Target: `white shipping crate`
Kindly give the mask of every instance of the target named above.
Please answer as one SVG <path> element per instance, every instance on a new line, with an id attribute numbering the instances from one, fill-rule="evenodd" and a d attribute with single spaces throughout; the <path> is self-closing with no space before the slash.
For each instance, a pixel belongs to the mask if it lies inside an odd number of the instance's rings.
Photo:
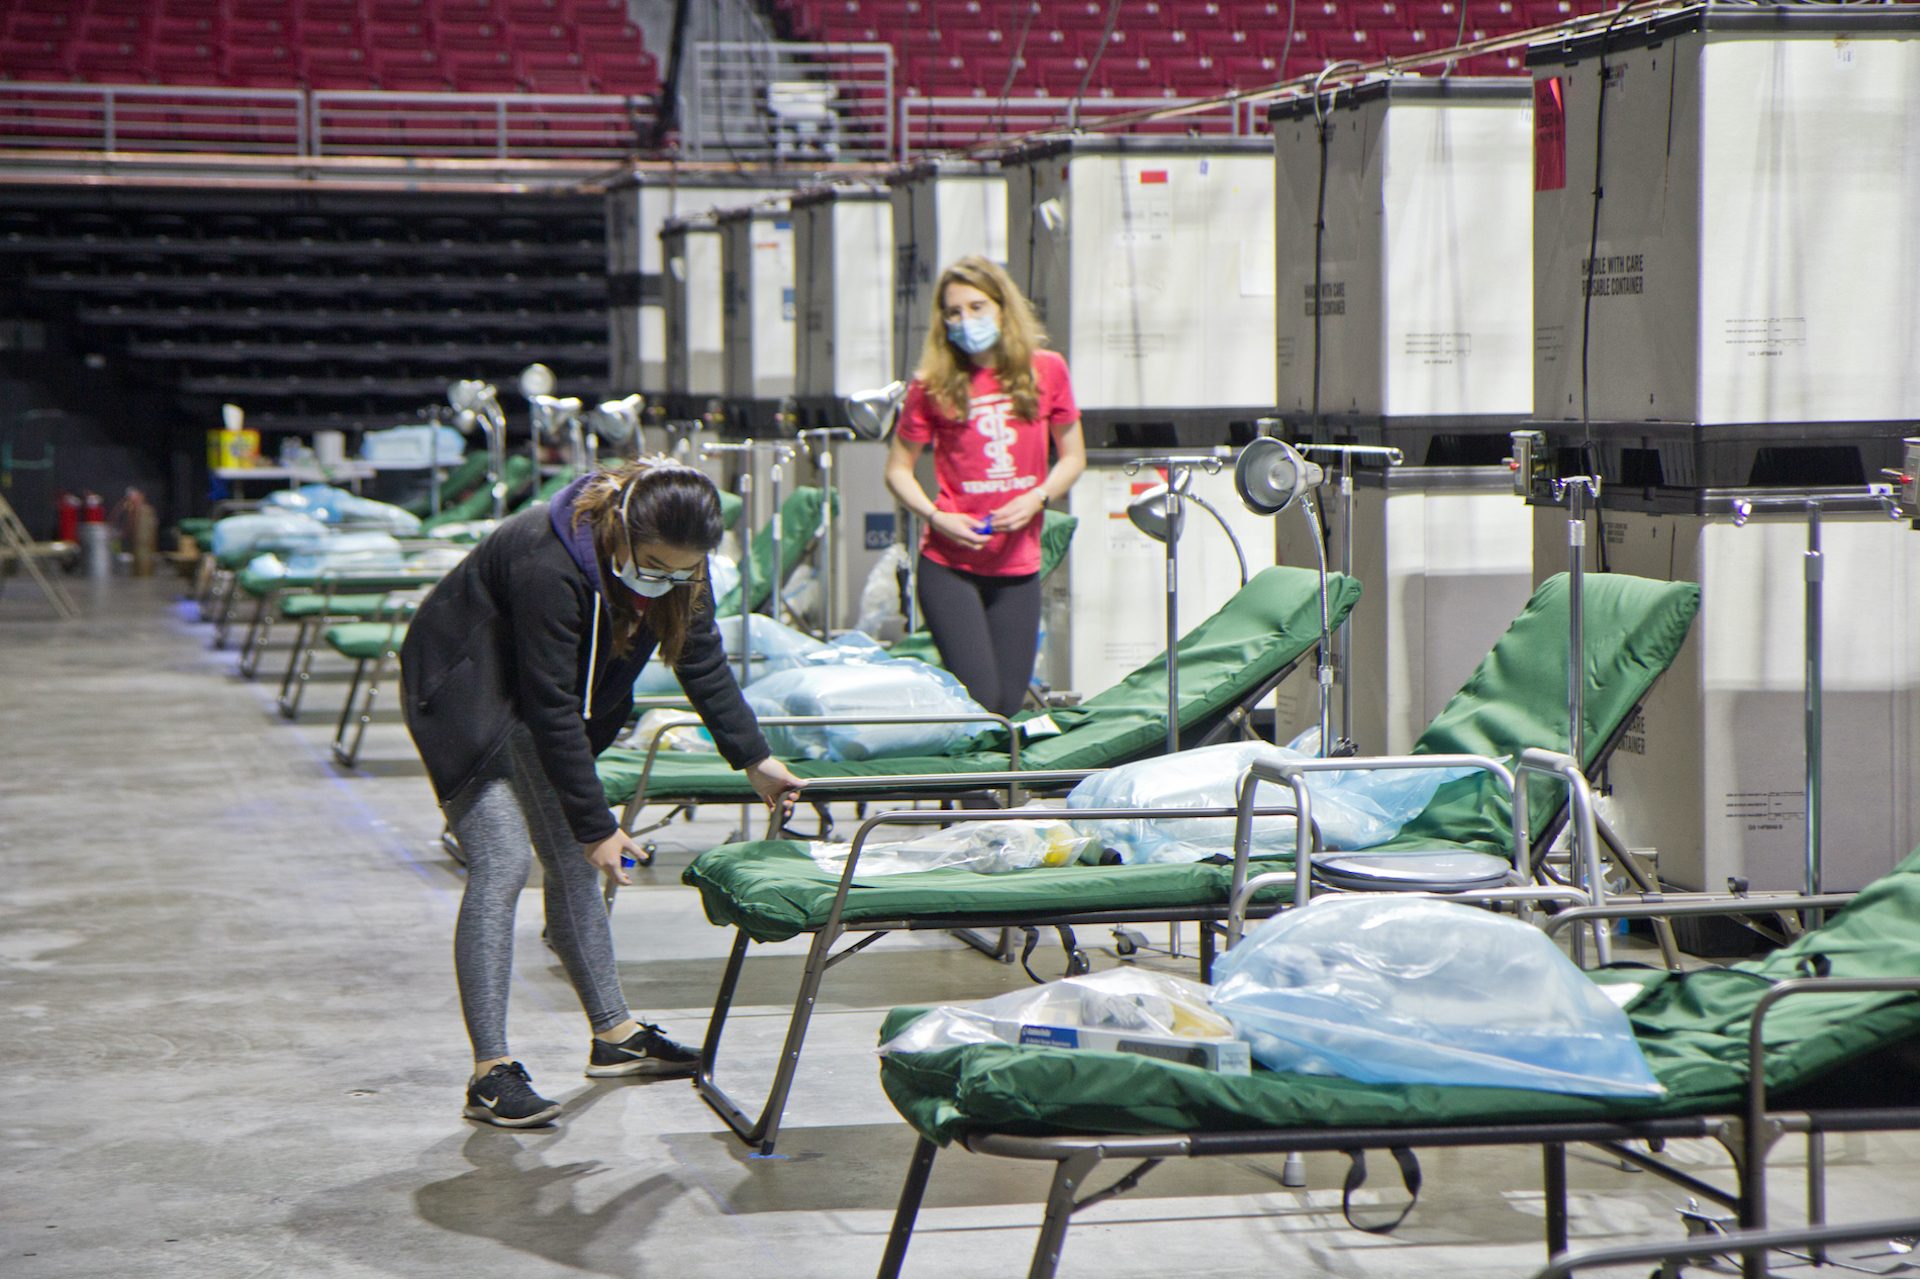
<path id="1" fill-rule="evenodd" d="M 1064 568 L 1069 601 L 1062 635 L 1049 615 L 1048 668 L 1052 684 L 1090 695 L 1110 687 L 1165 650 L 1165 547 L 1133 526 L 1126 513 L 1131 497 L 1161 482 L 1162 476 L 1147 469 L 1131 476 L 1110 457 L 1096 458 L 1068 493 L 1068 510 L 1079 519 Z M 1207 512 L 1188 504 L 1177 552 L 1179 633 L 1185 633 L 1227 602 L 1239 587 L 1238 567 L 1231 544 Z M 1275 562 L 1274 521 L 1248 512 L 1233 491 L 1230 458 L 1217 475 L 1194 471 L 1192 491 L 1212 505 L 1234 531 L 1247 558 L 1250 576 Z"/>
<path id="2" fill-rule="evenodd" d="M 1077 402 L 1085 411 L 1220 409 L 1270 412 L 1275 399 L 1274 362 L 1275 300 L 1273 166 L 1270 144 L 1254 139 L 1153 139 L 1085 136 L 1039 142 L 1007 156 L 1009 269 L 1031 300 L 1071 369 Z"/>
<path id="3" fill-rule="evenodd" d="M 610 386 L 654 395 L 666 388 L 665 294 L 660 232 L 671 217 L 745 205 L 784 193 L 787 188 L 758 177 L 647 168 L 638 169 L 610 186 L 606 199 L 609 292 Z"/>
<path id="4" fill-rule="evenodd" d="M 793 202 L 797 314 L 796 394 L 803 398 L 834 401 L 892 380 L 892 223 L 890 203 L 881 188 L 850 184 L 813 189 L 795 195 Z"/>
<path id="5" fill-rule="evenodd" d="M 1799 890 L 1803 885 L 1805 853 L 1803 517 L 1758 513 L 1744 529 L 1724 517 L 1608 510 L 1605 520 L 1609 564 L 1614 571 L 1701 584 L 1702 609 L 1677 659 L 1628 728 L 1610 766 L 1618 830 L 1631 847 L 1657 849 L 1662 878 L 1692 889 L 1724 890 L 1728 876 L 1744 876 L 1755 889 Z M 1882 516 L 1824 515 L 1824 887 L 1855 891 L 1885 873 L 1920 842 L 1920 651 L 1911 622 L 1920 615 L 1920 534 Z M 1567 521 L 1564 509 L 1535 508 L 1535 560 L 1539 577 L 1563 570 L 1567 559 Z M 1588 568 L 1595 568 L 1599 538 L 1590 526 Z"/>
<path id="6" fill-rule="evenodd" d="M 1920 9 L 1899 5 L 1746 10 L 1717 5 L 1622 24 L 1606 37 L 1581 37 L 1531 50 L 1536 106 L 1535 239 L 1535 414 L 1545 420 L 1580 420 L 1582 329 L 1594 212 L 1595 149 L 1603 135 L 1597 246 L 1593 251 L 1588 393 L 1595 422 L 1763 423 L 1880 422 L 1920 419 L 1920 165 L 1915 104 L 1920 101 Z"/>
<path id="7" fill-rule="evenodd" d="M 1325 231 L 1321 238 L 1318 303 L 1315 273 L 1321 145 L 1311 100 L 1272 108 L 1275 155 L 1278 403 L 1284 413 L 1313 408 L 1316 312 L 1320 330 L 1320 409 L 1327 413 L 1397 417 L 1524 416 L 1532 411 L 1532 290 L 1528 271 L 1532 228 L 1531 87 L 1525 80 L 1423 80 L 1403 77 L 1340 95 L 1327 112 Z"/>
<path id="8" fill-rule="evenodd" d="M 665 387 L 669 395 L 714 397 L 724 392 L 722 316 L 723 288 L 719 228 L 711 213 L 668 219 L 660 232 L 663 249 L 666 347 Z"/>
<path id="9" fill-rule="evenodd" d="M 893 348 L 893 378 L 911 379 L 925 342 L 934 305 L 933 288 L 942 270 L 961 257 L 978 254 L 1005 265 L 1008 261 L 1006 177 L 990 162 L 936 158 L 917 163 L 889 174 L 894 253 Z"/>
<path id="10" fill-rule="evenodd" d="M 1352 561 L 1364 591 L 1348 623 L 1353 717 L 1347 731 L 1363 754 L 1406 753 L 1523 608 L 1534 587 L 1533 512 L 1515 492 L 1505 468 L 1403 467 L 1385 471 L 1364 470 L 1356 478 Z M 1282 563 L 1310 567 L 1316 563 L 1307 519 L 1291 508 L 1275 517 Z M 1318 722 L 1317 690 L 1304 681 L 1282 708 L 1280 735 L 1284 740 Z M 1341 521 L 1337 494 L 1331 485 L 1315 494 L 1334 530 L 1328 541 L 1329 568 L 1339 568 Z M 1343 689 L 1335 685 L 1332 721 L 1335 734 L 1342 732 Z"/>
<path id="11" fill-rule="evenodd" d="M 784 201 L 777 204 L 721 211 L 716 217 L 720 228 L 723 284 L 723 356 L 725 395 L 736 400 L 769 400 L 794 393 L 796 309 L 792 219 Z"/>

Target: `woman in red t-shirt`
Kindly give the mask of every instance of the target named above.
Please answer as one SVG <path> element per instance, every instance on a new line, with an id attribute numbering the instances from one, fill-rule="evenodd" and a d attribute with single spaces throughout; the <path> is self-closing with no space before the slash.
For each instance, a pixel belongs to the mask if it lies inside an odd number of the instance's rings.
<path id="1" fill-rule="evenodd" d="M 948 267 L 936 282 L 934 319 L 891 443 L 884 479 L 895 497 L 926 524 L 918 568 L 919 603 L 945 665 L 985 709 L 1010 716 L 1022 702 L 1034 665 L 1040 614 L 1040 534 L 1046 502 L 1063 497 L 1085 467 L 1085 446 L 1066 364 L 1058 354 L 1041 348 L 1045 337 L 1026 300 L 1001 266 L 981 256 L 968 256 Z M 913 475 L 917 458 L 928 443 L 933 446 L 939 497 L 930 500 Z"/>

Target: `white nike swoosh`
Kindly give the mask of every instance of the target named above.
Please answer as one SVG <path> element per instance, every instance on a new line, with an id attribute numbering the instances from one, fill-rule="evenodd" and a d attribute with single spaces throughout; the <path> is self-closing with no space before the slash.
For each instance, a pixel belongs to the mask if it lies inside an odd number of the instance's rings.
<path id="1" fill-rule="evenodd" d="M 478 1098 L 482 1105 L 491 1110 L 497 1109 L 498 1098 L 490 1098 L 483 1095 Z"/>

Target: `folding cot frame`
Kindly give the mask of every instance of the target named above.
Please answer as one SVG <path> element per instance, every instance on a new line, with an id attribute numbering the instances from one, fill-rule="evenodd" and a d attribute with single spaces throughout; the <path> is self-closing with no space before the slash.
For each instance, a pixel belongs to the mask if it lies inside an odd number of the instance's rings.
<path id="1" fill-rule="evenodd" d="M 842 799 L 863 803 L 954 799 L 970 793 L 1003 792 L 1009 804 L 1019 804 L 1027 790 L 1067 787 L 1098 770 L 1018 770 L 1019 736 L 1016 725 L 1010 725 L 1008 759 L 1014 770 L 900 775 L 895 777 L 806 778 L 804 799 L 822 804 Z M 1202 718 L 1188 730 L 1195 736 L 1182 745 L 1184 750 L 1214 744 L 1247 729 L 1254 709 L 1277 689 L 1315 649 L 1310 647 L 1226 708 Z M 692 812 L 703 800 L 678 797 L 652 801 L 670 806 L 664 817 L 642 828 L 635 824 L 648 802 L 648 783 L 666 733 L 678 725 L 661 726 L 649 740 L 636 788 L 621 809 L 620 824 L 632 836 L 659 830 L 680 814 Z M 889 722 L 875 717 L 800 717 L 790 722 L 820 725 Z M 732 796 L 707 802 L 736 803 Z M 918 716 L 907 718 L 913 722 L 935 722 Z M 880 783 L 889 781 L 897 784 L 891 790 Z"/>
<path id="2" fill-rule="evenodd" d="M 268 587 L 257 596 L 254 611 L 240 649 L 238 673 L 249 680 L 255 676 L 261 654 L 279 616 L 284 600 L 295 595 L 322 593 L 329 597 L 346 593 L 381 593 L 432 585 L 445 575 L 445 569 L 423 570 L 394 569 L 361 571 L 325 572 L 312 576 L 302 575 L 290 581 Z M 453 544 L 436 540 L 422 542 L 403 541 L 402 545 L 415 551 L 453 548 Z"/>
<path id="3" fill-rule="evenodd" d="M 1783 1000 L 1805 995 L 1920 991 L 1920 978 L 1811 978 L 1782 980 L 1762 995 L 1749 1021 L 1746 1094 L 1743 1105 L 1688 1115 L 1632 1120 L 1557 1120 L 1487 1124 L 1387 1125 L 1125 1135 L 1038 1136 L 986 1131 L 964 1133 L 955 1138 L 969 1152 L 1056 1164 L 1028 1279 L 1051 1279 L 1056 1273 L 1072 1214 L 1136 1187 L 1146 1175 L 1168 1159 L 1268 1156 L 1308 1151 L 1346 1152 L 1355 1162 L 1345 1190 L 1349 1197 L 1364 1175 L 1364 1150 L 1540 1145 L 1542 1152 L 1546 1242 L 1550 1258 L 1562 1257 L 1568 1246 L 1566 1147 L 1589 1144 L 1636 1168 L 1653 1173 L 1698 1197 L 1736 1210 L 1743 1231 L 1763 1232 L 1767 1228 L 1766 1161 L 1773 1147 L 1787 1135 L 1803 1135 L 1808 1141 L 1808 1216 L 1816 1227 L 1825 1220 L 1824 1136 L 1831 1133 L 1920 1130 L 1920 1105 L 1779 1110 L 1767 1106 L 1763 1028 L 1766 1013 Z M 912 1152 L 878 1279 L 898 1279 L 938 1146 L 922 1134 Z M 1663 1142 L 1678 1138 L 1707 1138 L 1721 1143 L 1734 1163 L 1735 1189 L 1729 1192 L 1659 1157 Z M 1730 913 L 1729 903 L 1701 901 L 1584 908 L 1566 913 L 1570 922 L 1664 914 Z M 1088 1180 L 1108 1159 L 1138 1159 L 1138 1165 L 1102 1190 L 1082 1194 Z M 1757 1239 L 1743 1247 L 1742 1274 L 1748 1279 L 1766 1277 L 1765 1245 Z M 1832 906 L 1835 896 L 1778 899 L 1780 909 Z M 1418 1193 L 1418 1175 L 1407 1174 L 1408 1191 Z"/>
<path id="4" fill-rule="evenodd" d="M 1008 717 L 986 714 L 951 717 L 908 716 L 778 717 L 760 720 L 761 724 L 824 726 L 860 724 L 964 722 L 983 718 L 998 722 L 1009 734 L 1008 761 L 1012 770 L 1002 775 L 991 771 L 900 775 L 890 778 L 812 778 L 806 780 L 807 799 L 821 815 L 821 838 L 832 829 L 825 806 L 841 798 L 860 803 L 942 801 L 994 792 L 1004 793 L 1006 806 L 1021 804 L 1027 791 L 1034 788 L 1062 790 L 1098 770 L 1019 770 L 1020 734 Z M 1231 705 L 1200 719 L 1190 730 L 1195 736 L 1184 748 L 1191 749 L 1221 741 L 1230 733 L 1245 733 L 1254 709 L 1300 666 L 1306 655 L 1302 653 Z M 647 784 L 667 734 L 681 724 L 659 725 L 648 742 L 640 777 L 619 818 L 622 829 L 632 836 L 644 836 L 661 829 L 681 815 L 691 815 L 702 800 L 678 798 L 666 802 L 667 812 L 646 827 L 635 824 L 647 801 Z M 962 940 L 993 957 L 1010 963 L 1013 957 L 1005 933 L 998 944 L 986 943 L 974 929 L 952 929 Z M 642 846 L 650 853 L 654 850 L 651 841 Z M 731 797 L 714 802 L 733 802 Z"/>
<path id="5" fill-rule="evenodd" d="M 1072 926 L 1193 922 L 1201 926 L 1199 962 L 1203 980 L 1211 973 L 1217 928 L 1224 925 L 1231 945 L 1250 910 L 1265 914 L 1281 908 L 1277 899 L 1257 906 L 1253 894 L 1270 883 L 1291 881 L 1292 875 L 1250 876 L 1254 816 L 1303 816 L 1297 805 L 1260 808 L 1252 801 L 1258 781 L 1282 780 L 1268 767 L 1256 764 L 1247 772 L 1232 806 L 947 812 L 908 810 L 880 813 L 865 820 L 856 833 L 827 915 L 814 930 L 775 1076 L 759 1116 L 749 1116 L 715 1080 L 715 1069 L 724 1029 L 752 937 L 739 925 L 708 1025 L 694 1087 L 739 1138 L 765 1155 L 773 1151 L 817 996 L 827 970 L 867 948 L 889 932 L 1021 929 L 1031 938 L 1040 928 L 1062 928 L 1071 971 L 1086 971 L 1084 958 L 1069 940 Z M 1166 820 L 1207 817 L 1236 819 L 1230 891 L 1218 901 L 1192 905 L 997 913 L 959 910 L 848 923 L 845 914 L 861 851 L 873 831 L 882 825 L 944 825 L 1026 819 L 1058 820 L 1067 811 L 1077 820 Z M 1416 756 L 1419 768 L 1475 767 L 1496 779 L 1513 805 L 1514 867 L 1531 870 L 1562 824 L 1567 804 L 1536 840 L 1528 828 L 1525 791 L 1501 762 L 1479 755 Z M 1533 751 L 1525 771 L 1551 770 L 1568 780 L 1571 805 L 1580 818 L 1575 837 L 1590 865 L 1598 862 L 1590 788 L 1568 757 Z M 1595 899 L 1586 889 L 1514 883 L 1503 888 L 1448 894 L 1450 899 L 1482 902 L 1548 900 L 1585 906 Z M 1098 770 L 972 775 L 976 781 L 1010 786 L 1016 778 L 1051 786 L 1078 781 Z M 835 784 L 849 799 L 905 779 L 863 778 Z M 837 953 L 833 948 L 851 931 L 868 934 Z"/>
<path id="6" fill-rule="evenodd" d="M 370 653 L 342 653 L 356 662 L 331 746 L 332 757 L 342 766 L 351 769 L 356 767 L 364 736 L 372 719 L 380 687 L 389 665 L 398 661 L 400 643 L 404 638 L 406 617 L 412 615 L 410 607 L 405 615 L 393 617 L 385 622 L 363 623 L 370 627 L 385 626 L 385 634 Z M 365 677 L 369 662 L 374 663 L 371 678 Z M 351 742 L 347 741 L 350 725 L 353 729 Z M 328 639 L 332 643 L 332 632 L 328 630 Z M 356 713 L 356 700 L 361 703 Z"/>
<path id="7" fill-rule="evenodd" d="M 295 637 L 291 646 L 276 701 L 280 714 L 289 720 L 298 718 L 305 691 L 311 680 L 314 657 L 328 629 L 338 621 L 380 620 L 399 605 L 403 616 L 411 614 L 412 608 L 402 604 L 393 591 L 388 590 L 377 593 L 357 591 L 341 592 L 335 582 L 328 582 L 321 591 L 308 593 L 315 602 L 313 610 L 298 615 Z M 282 614 L 300 597 L 295 596 L 281 602 Z"/>

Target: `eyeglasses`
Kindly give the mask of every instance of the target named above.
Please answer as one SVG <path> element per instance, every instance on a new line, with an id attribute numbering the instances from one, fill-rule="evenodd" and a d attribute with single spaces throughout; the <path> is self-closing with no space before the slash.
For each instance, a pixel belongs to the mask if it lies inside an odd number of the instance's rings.
<path id="1" fill-rule="evenodd" d="M 653 571 L 634 565 L 627 569 L 630 575 L 643 581 L 654 583 L 686 584 L 696 579 L 700 571 L 698 568 L 672 571 Z"/>

